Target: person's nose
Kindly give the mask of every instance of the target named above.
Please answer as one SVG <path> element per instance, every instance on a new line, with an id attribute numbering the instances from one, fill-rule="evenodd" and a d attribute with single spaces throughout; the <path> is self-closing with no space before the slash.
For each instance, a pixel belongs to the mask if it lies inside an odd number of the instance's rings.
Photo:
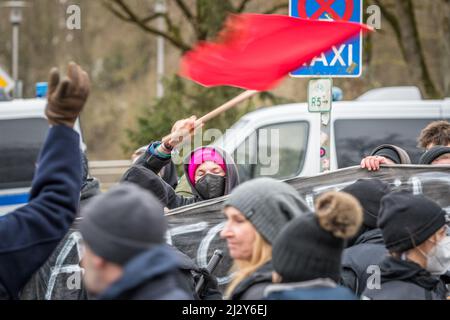
<path id="1" fill-rule="evenodd" d="M 227 222 L 224 227 L 220 233 L 220 237 L 223 239 L 230 238 L 233 234 L 228 222 Z"/>

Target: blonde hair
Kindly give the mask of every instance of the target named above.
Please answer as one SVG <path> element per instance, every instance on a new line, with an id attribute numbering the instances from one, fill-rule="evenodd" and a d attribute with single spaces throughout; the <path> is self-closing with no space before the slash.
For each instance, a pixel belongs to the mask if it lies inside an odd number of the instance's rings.
<path id="1" fill-rule="evenodd" d="M 226 289 L 225 296 L 229 298 L 231 294 L 239 283 L 252 274 L 258 269 L 272 259 L 272 246 L 259 234 L 261 233 L 256 232 L 256 236 L 252 252 L 252 256 L 250 261 L 242 260 L 235 260 L 233 266 L 231 270 L 235 272 L 233 279 Z"/>

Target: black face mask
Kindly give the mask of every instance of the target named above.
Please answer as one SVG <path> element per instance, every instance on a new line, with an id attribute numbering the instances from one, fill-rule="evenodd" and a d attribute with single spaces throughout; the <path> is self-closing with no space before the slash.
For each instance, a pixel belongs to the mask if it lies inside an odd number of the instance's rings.
<path id="1" fill-rule="evenodd" d="M 213 174 L 207 174 L 199 179 L 196 183 L 195 187 L 198 192 L 203 199 L 211 199 L 223 196 L 225 192 L 225 177 Z"/>

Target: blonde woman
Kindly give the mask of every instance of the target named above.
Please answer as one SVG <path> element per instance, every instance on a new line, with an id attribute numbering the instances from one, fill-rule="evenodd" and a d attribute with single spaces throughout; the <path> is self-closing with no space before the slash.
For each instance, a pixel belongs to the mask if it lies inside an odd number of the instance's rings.
<path id="1" fill-rule="evenodd" d="M 234 189 L 225 203 L 224 211 L 227 221 L 225 226 L 221 233 L 221 237 L 226 239 L 230 257 L 234 260 L 233 273 L 233 279 L 226 291 L 225 296 L 232 300 L 257 300 L 263 298 L 264 288 L 271 283 L 272 275 L 272 243 L 279 232 L 290 220 L 306 211 L 307 207 L 296 190 L 287 184 L 270 178 L 260 178 L 245 183 Z"/>

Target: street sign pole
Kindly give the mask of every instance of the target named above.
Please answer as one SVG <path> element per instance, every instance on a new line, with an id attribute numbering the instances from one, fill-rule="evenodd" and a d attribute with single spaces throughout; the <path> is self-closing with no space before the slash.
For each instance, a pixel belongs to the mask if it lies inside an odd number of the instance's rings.
<path id="1" fill-rule="evenodd" d="M 321 78 L 319 79 L 311 79 L 308 84 L 308 111 L 311 112 L 320 113 L 320 147 L 319 151 L 320 159 L 320 172 L 325 172 L 330 170 L 330 124 L 332 105 L 332 89 L 333 83 L 332 78 Z"/>
<path id="2" fill-rule="evenodd" d="M 291 73 L 291 77 L 312 77 L 308 85 L 308 107 L 310 112 L 316 112 L 320 113 L 320 172 L 330 171 L 331 167 L 330 142 L 331 111 L 332 103 L 332 78 L 338 77 L 343 78 L 360 77 L 362 70 L 362 33 L 359 37 L 337 47 L 333 47 L 328 53 L 323 53 L 315 58 L 309 63 L 296 70 Z M 363 0 L 339 0 L 329 1 L 307 0 L 290 0 L 289 9 L 289 15 L 293 17 L 308 19 L 341 20 L 362 23 L 363 14 L 362 13 Z"/>

